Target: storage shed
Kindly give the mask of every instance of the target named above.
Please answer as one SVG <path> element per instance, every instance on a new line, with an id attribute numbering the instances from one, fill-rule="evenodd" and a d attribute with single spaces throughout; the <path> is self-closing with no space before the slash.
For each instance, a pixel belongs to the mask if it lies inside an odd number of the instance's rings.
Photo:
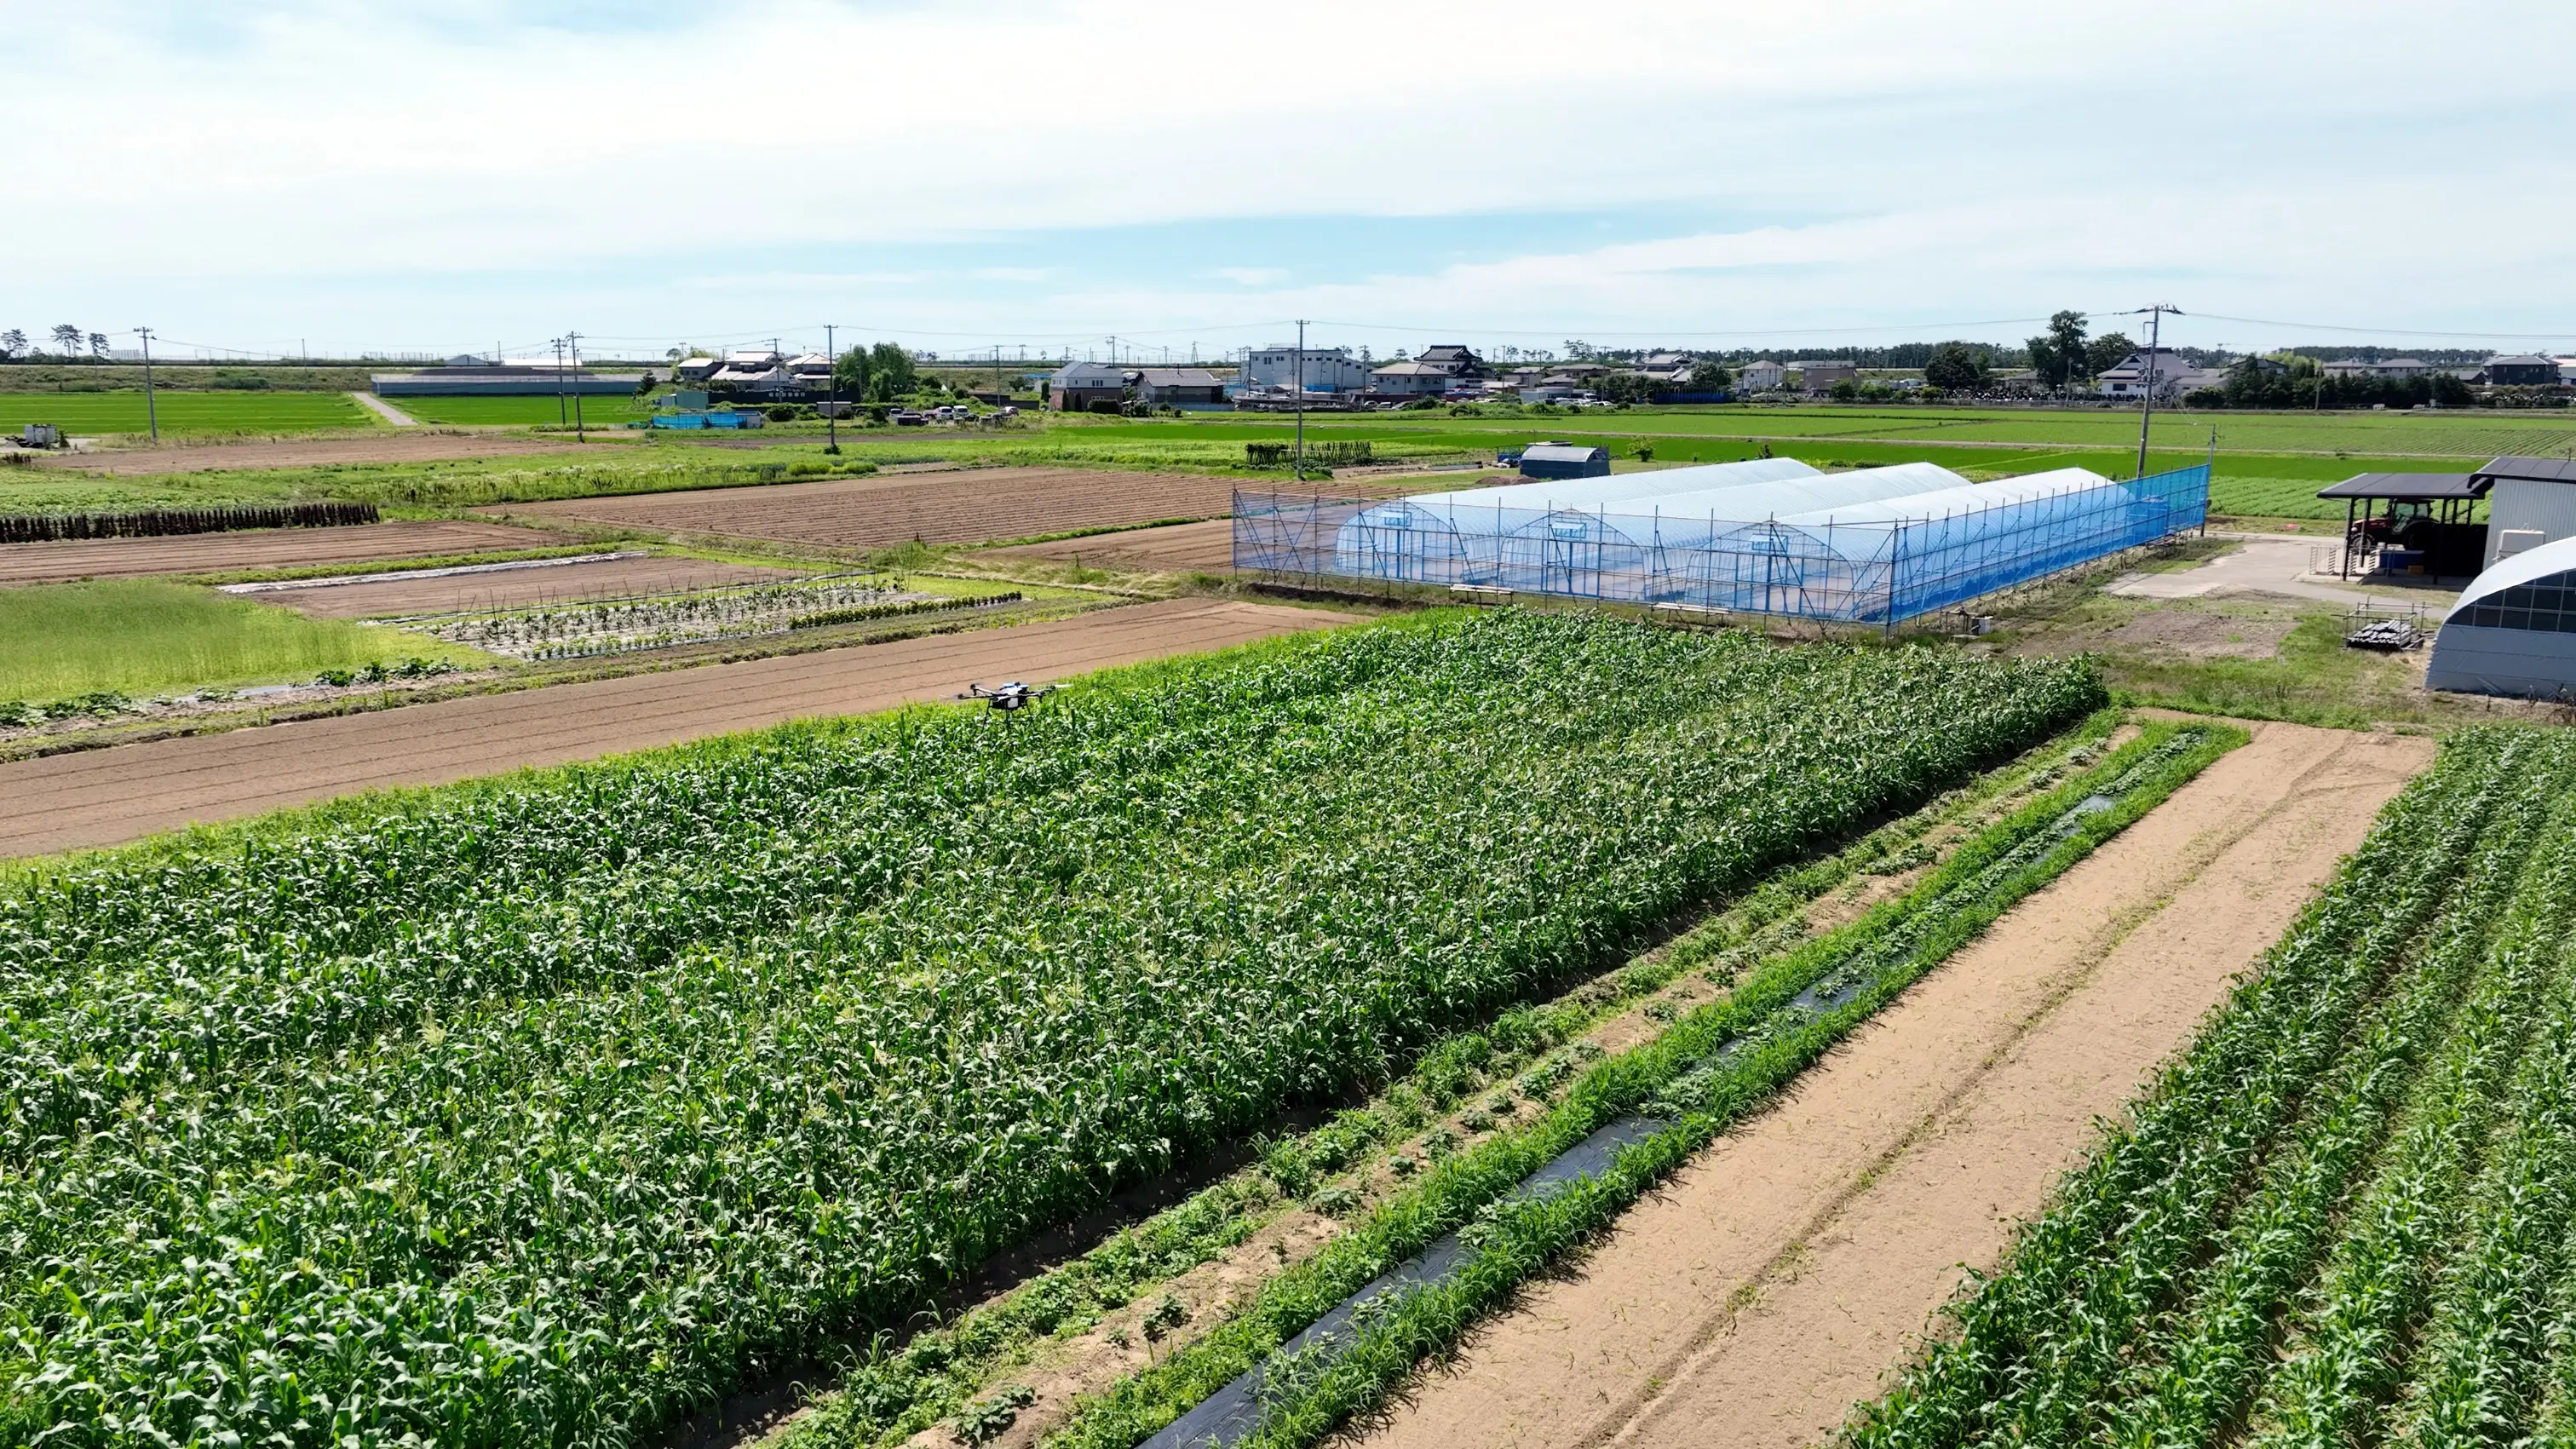
<path id="1" fill-rule="evenodd" d="M 2487 498 L 2489 515 L 2483 562 L 2488 567 L 2541 545 L 2576 536 L 2576 460 L 2505 456 L 2496 458 L 2471 475 L 2473 485 Z"/>
<path id="2" fill-rule="evenodd" d="M 2524 550 L 2486 570 L 2471 585 L 2437 632 L 2425 682 L 2430 689 L 2550 700 L 2576 700 L 2576 536 Z"/>
<path id="3" fill-rule="evenodd" d="M 1609 453 L 1605 447 L 1576 445 L 1563 442 L 1542 442 L 1529 445 L 1522 452 L 1520 470 L 1524 477 L 1546 479 L 1599 477 L 1610 473 Z"/>

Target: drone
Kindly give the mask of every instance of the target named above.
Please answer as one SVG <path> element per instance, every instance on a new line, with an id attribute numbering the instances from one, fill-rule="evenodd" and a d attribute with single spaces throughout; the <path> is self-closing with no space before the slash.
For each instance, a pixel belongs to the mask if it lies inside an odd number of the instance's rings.
<path id="1" fill-rule="evenodd" d="M 979 699 L 986 701 L 992 709 L 1003 713 L 1006 717 L 1027 708 L 1038 699 L 1059 689 L 1057 685 L 1033 686 L 1012 680 L 988 689 L 976 683 L 970 683 L 969 690 L 955 697 L 960 700 Z"/>

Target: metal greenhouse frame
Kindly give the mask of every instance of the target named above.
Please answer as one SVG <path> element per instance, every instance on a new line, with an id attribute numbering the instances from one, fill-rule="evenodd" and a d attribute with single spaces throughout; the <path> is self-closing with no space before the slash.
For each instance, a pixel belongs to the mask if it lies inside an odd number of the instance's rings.
<path id="1" fill-rule="evenodd" d="M 1238 569 L 1375 582 L 1495 587 L 1532 593 L 1638 604 L 1672 603 L 1729 611 L 1890 626 L 2201 526 L 2207 519 L 2210 468 L 2203 464 L 2122 482 L 2074 471 L 1755 519 L 1663 513 L 1651 497 L 1591 508 L 1480 507 L 1451 511 L 1421 502 L 1235 492 L 1232 560 Z"/>

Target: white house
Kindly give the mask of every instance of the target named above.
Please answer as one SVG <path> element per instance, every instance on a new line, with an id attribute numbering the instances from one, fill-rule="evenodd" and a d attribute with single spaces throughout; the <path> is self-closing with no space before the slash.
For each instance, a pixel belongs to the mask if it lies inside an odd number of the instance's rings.
<path id="1" fill-rule="evenodd" d="M 2095 389 L 2097 396 L 2138 399 L 2150 395 L 2161 400 L 2176 394 L 2184 377 L 2194 370 L 2178 354 L 2159 350 L 2152 355 L 2145 351 L 2135 351 L 2117 365 L 2097 375 Z"/>
<path id="2" fill-rule="evenodd" d="M 1747 364 L 1737 373 L 1737 389 L 1741 392 L 1757 392 L 1777 389 L 1783 385 L 1786 371 L 1778 362 L 1765 358 Z"/>
<path id="3" fill-rule="evenodd" d="M 1342 392 L 1365 389 L 1372 383 L 1370 366 L 1352 357 L 1347 348 L 1305 348 L 1300 361 L 1300 349 L 1290 344 L 1251 349 L 1247 352 L 1241 378 L 1243 385 L 1255 388 L 1295 388 L 1301 384 L 1308 391 Z"/>

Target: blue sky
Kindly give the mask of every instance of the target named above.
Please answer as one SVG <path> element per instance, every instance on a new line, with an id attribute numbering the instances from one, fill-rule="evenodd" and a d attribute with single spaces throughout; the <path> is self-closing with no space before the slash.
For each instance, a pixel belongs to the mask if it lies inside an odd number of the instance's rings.
<path id="1" fill-rule="evenodd" d="M 2576 348 L 2576 179 L 2563 74 L 2576 19 L 2564 6 L 2501 4 L 1819 5 L 1307 4 L 1292 8 L 1030 0 L 903 4 L 181 4 L 0 2 L 16 54 L 0 168 L 45 192 L 0 231 L 0 326 L 112 331 L 148 322 L 174 341 L 260 351 L 523 351 L 570 327 L 630 354 L 775 336 L 819 346 L 822 325 L 938 351 L 1143 345 L 1205 355 L 1286 337 L 1289 318 L 1316 318 L 1315 339 L 1393 353 L 1436 341 L 1786 346 L 1954 335 L 2016 340 L 2059 306 L 2105 314 L 2163 299 L 2185 307 L 2180 341 L 2241 347 L 2337 340 Z"/>

